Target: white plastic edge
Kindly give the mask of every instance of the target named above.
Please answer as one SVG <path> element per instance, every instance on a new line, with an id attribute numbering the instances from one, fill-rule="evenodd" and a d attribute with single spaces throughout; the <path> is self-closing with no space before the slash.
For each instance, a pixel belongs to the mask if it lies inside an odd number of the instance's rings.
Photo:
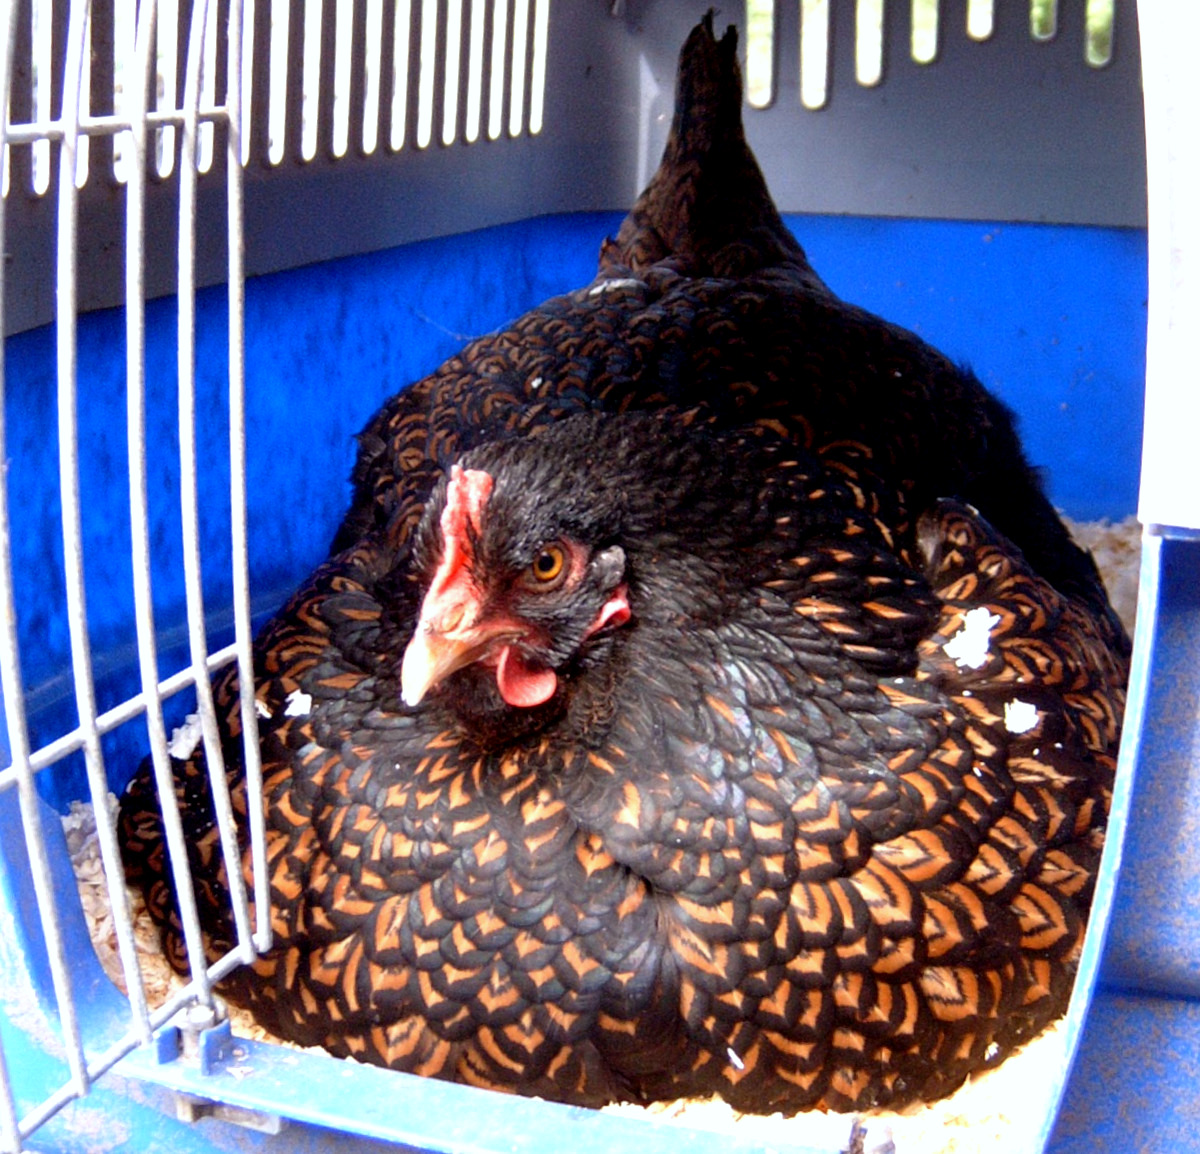
<path id="1" fill-rule="evenodd" d="M 1141 483 L 1138 515 L 1143 524 L 1200 530 L 1200 360 L 1195 349 L 1200 328 L 1200 131 L 1200 88 L 1195 79 L 1194 48 L 1200 41 L 1200 5 L 1144 0 L 1138 6 L 1146 129 L 1148 196 L 1149 307 L 1147 333 L 1147 371 Z"/>

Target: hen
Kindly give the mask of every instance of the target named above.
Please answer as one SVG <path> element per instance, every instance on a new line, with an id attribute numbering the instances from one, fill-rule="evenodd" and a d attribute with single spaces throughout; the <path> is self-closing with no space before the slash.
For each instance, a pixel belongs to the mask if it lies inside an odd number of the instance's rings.
<path id="1" fill-rule="evenodd" d="M 673 128 L 661 168 L 601 257 L 599 279 L 484 338 L 389 402 L 363 432 L 352 505 L 329 558 L 261 634 L 255 646 L 275 946 L 221 987 L 277 1035 L 404 1070 L 584 1104 L 718 1093 L 743 1110 L 856 1109 L 947 1094 L 972 1071 L 997 1062 L 1064 1010 L 1080 948 L 1114 771 L 1128 650 L 1090 558 L 1071 543 L 1021 452 L 1009 413 L 972 378 L 912 335 L 834 297 L 779 218 L 743 137 L 735 32 L 716 40 L 709 15 L 683 46 Z M 143 769 L 122 802 L 122 835 L 129 877 L 145 891 L 172 958 L 185 964 L 153 784 Z M 208 947 L 215 957 L 233 941 L 201 750 L 175 767 Z M 234 675 L 216 686 L 235 805 L 246 815 Z"/>

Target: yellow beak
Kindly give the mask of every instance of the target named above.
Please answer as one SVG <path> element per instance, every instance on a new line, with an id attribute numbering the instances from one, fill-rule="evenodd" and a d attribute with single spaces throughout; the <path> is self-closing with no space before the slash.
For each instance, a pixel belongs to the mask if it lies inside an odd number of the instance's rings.
<path id="1" fill-rule="evenodd" d="M 401 696 L 406 705 L 413 708 L 420 703 L 428 691 L 454 672 L 483 658 L 499 644 L 513 640 L 520 633 L 505 623 L 485 623 L 441 631 L 422 618 L 405 650 L 401 667 Z"/>

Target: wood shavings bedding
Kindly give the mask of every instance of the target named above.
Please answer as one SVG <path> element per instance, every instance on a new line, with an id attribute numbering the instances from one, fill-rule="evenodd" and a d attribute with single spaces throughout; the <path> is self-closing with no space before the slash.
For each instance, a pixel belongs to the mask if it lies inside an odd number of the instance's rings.
<path id="1" fill-rule="evenodd" d="M 1063 520 L 1076 542 L 1091 552 L 1102 575 L 1111 604 L 1132 637 L 1136 614 L 1142 539 L 1142 529 L 1136 518 L 1132 516 L 1116 523 L 1106 520 L 1091 522 L 1076 522 L 1063 515 Z"/>
<path id="2" fill-rule="evenodd" d="M 1066 1033 L 1060 1020 L 999 1066 L 971 1079 L 950 1097 L 899 1112 L 871 1111 L 857 1121 L 849 1115 L 810 1113 L 794 1117 L 740 1115 L 720 1099 L 655 1103 L 646 1107 L 622 1104 L 604 1108 L 609 1112 L 644 1115 L 669 1124 L 754 1138 L 765 1144 L 802 1144 L 832 1150 L 854 1148 L 866 1154 L 1003 1154 L 1036 1146 L 1037 1130 L 1065 1064 Z M 125 987 L 91 804 L 73 802 L 63 824 L 78 884 L 82 907 L 101 966 L 123 993 Z M 1134 626 L 1141 546 L 1141 529 L 1133 517 L 1120 522 L 1077 523 L 1064 518 L 1076 540 L 1092 552 L 1104 578 L 1113 606 L 1131 634 Z M 139 893 L 130 892 L 138 955 L 149 1004 L 156 1007 L 183 984 L 162 955 L 160 940 Z M 285 1045 L 256 1024 L 247 1013 L 231 1007 L 231 1022 L 235 1035 Z"/>

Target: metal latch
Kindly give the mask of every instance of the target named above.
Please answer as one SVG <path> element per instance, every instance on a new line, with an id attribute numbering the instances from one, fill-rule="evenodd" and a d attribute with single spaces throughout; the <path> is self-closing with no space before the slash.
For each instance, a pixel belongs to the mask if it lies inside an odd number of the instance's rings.
<path id="1" fill-rule="evenodd" d="M 210 1005 L 194 1004 L 176 1016 L 175 1023 L 160 1031 L 155 1040 L 155 1057 L 159 1065 L 180 1060 L 195 1067 L 202 1076 L 210 1076 L 223 1070 L 238 1056 L 226 1008 L 218 998 Z M 269 1135 L 280 1134 L 287 1122 L 279 1115 L 230 1104 L 182 1091 L 173 1091 L 176 1115 L 180 1121 L 192 1123 L 208 1117 Z"/>

